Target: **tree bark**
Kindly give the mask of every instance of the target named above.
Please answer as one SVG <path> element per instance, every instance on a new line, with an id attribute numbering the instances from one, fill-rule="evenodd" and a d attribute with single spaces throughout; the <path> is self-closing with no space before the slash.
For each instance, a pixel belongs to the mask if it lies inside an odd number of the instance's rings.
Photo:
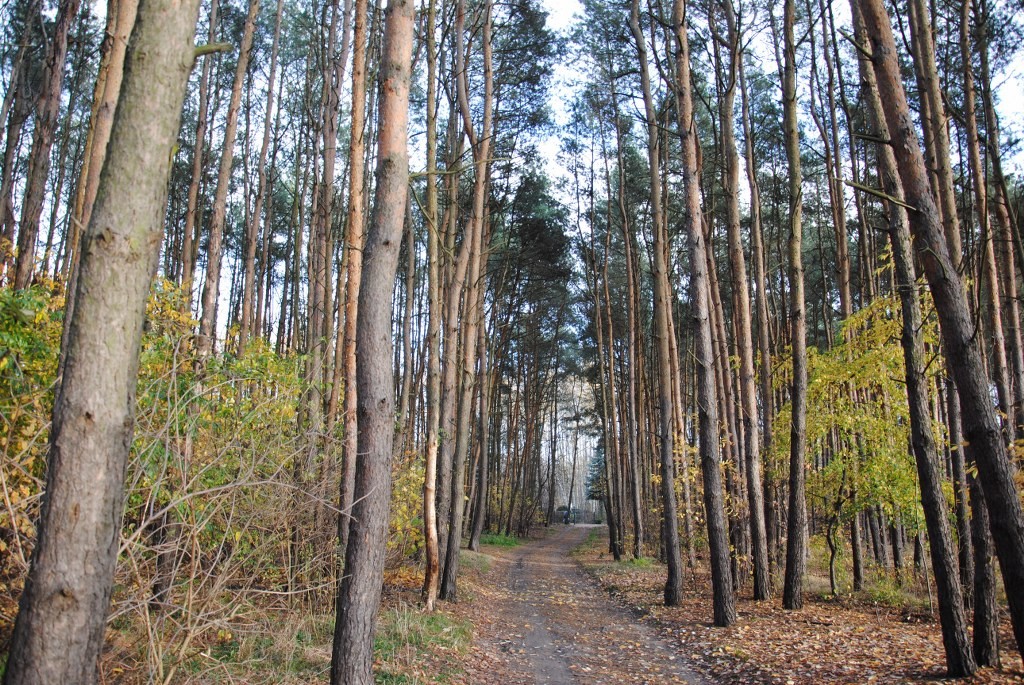
<path id="1" fill-rule="evenodd" d="M 440 401 L 440 318 L 441 314 L 440 247 L 438 216 L 437 157 L 437 68 L 438 56 L 436 44 L 436 0 L 429 0 L 425 27 L 427 71 L 426 125 L 426 183 L 424 217 L 427 233 L 428 282 L 427 377 L 425 468 L 423 495 L 425 554 L 424 600 L 427 612 L 434 611 L 438 593 L 440 569 L 436 501 L 436 491 Z"/>
<path id="2" fill-rule="evenodd" d="M 786 0 L 784 4 L 783 34 L 784 41 L 783 95 L 785 145 L 788 164 L 789 186 L 789 221 L 790 233 L 788 249 L 790 292 L 790 317 L 793 372 L 791 395 L 792 416 L 791 429 L 789 492 L 789 507 L 787 527 L 787 548 L 783 603 L 786 609 L 800 609 L 803 604 L 803 578 L 806 566 L 806 530 L 807 520 L 805 486 L 807 381 L 806 319 L 802 257 L 802 179 L 795 79 L 796 63 L 794 35 L 795 13 L 794 0 Z"/>
<path id="3" fill-rule="evenodd" d="M 239 51 L 227 115 L 225 131 L 209 233 L 208 259 L 202 296 L 202 310 L 196 352 L 200 365 L 213 352 L 217 303 L 219 292 L 221 264 L 223 253 L 223 235 L 226 218 L 227 199 L 234 156 L 234 146 L 237 129 L 238 114 L 241 102 L 241 92 L 248 66 L 260 0 L 250 0 L 249 7 Z"/>
<path id="4" fill-rule="evenodd" d="M 903 209 L 890 202 L 890 231 L 897 282 L 903 313 L 902 337 L 911 425 L 911 440 L 915 457 L 931 552 L 948 673 L 951 678 L 967 677 L 977 670 L 969 640 L 958 568 L 945 503 L 935 441 L 932 430 L 926 379 L 924 370 L 926 357 L 921 332 L 922 318 L 908 230 Z M 895 161 L 890 149 L 881 149 L 883 185 L 885 191 L 894 198 L 902 195 L 896 181 Z M 876 95 L 869 95 L 871 109 L 879 108 L 872 114 L 882 115 Z"/>
<path id="5" fill-rule="evenodd" d="M 660 451 L 663 546 L 668 569 L 664 592 L 665 606 L 676 606 L 682 601 L 682 559 L 679 545 L 678 518 L 675 490 L 675 439 L 673 405 L 673 383 L 670 336 L 675 334 L 669 323 L 669 313 L 673 297 L 668 274 L 668 238 L 664 220 L 661 184 L 659 129 L 651 90 L 646 42 L 639 20 L 639 0 L 633 0 L 631 7 L 630 26 L 636 47 L 640 71 L 642 93 L 645 106 L 649 171 L 649 192 L 652 228 L 654 237 L 652 248 L 652 273 L 654 297 L 654 335 L 657 355 L 658 432 Z M 634 456 L 633 472 L 634 482 L 641 477 Z M 637 521 L 637 538 L 642 534 L 642 514 Z M 688 88 L 689 82 L 680 80 L 679 88 Z M 634 554 L 642 549 L 639 539 L 634 550 Z M 631 435 L 640 430 L 638 426 L 632 426 Z M 682 23 L 682 10 L 680 6 L 678 19 Z M 719 617 L 715 617 L 727 621 L 729 617 Z"/>
<path id="6" fill-rule="evenodd" d="M 89 223 L 97 193 L 100 175 L 104 162 L 124 73 L 124 62 L 130 33 L 135 23 L 139 0 L 114 0 L 108 5 L 106 32 L 94 96 L 89 129 L 75 200 L 61 272 L 66 276 L 75 269 L 78 261 L 80 234 Z M 66 314 L 66 320 L 70 320 L 72 314 L 70 310 Z"/>
<path id="7" fill-rule="evenodd" d="M 32 149 L 29 157 L 27 175 L 21 217 L 19 222 L 14 284 L 14 289 L 23 289 L 31 285 L 35 266 L 35 250 L 47 179 L 51 161 L 51 152 L 60 109 L 69 33 L 72 24 L 77 18 L 80 0 L 61 0 L 42 78 L 43 85 L 35 106 Z"/>
<path id="8" fill-rule="evenodd" d="M 129 48 L 125 77 L 92 219 L 83 240 L 76 315 L 71 322 L 66 371 L 55 406 L 50 441 L 46 494 L 38 528 L 38 538 L 12 638 L 5 676 L 6 684 L 96 683 L 121 528 L 124 472 L 133 432 L 136 377 L 145 307 L 158 259 L 169 176 L 187 78 L 193 62 L 193 37 L 199 0 L 172 1 L 142 0 Z"/>
<path id="9" fill-rule="evenodd" d="M 200 218 L 199 195 L 205 163 L 205 150 L 209 113 L 209 89 L 214 56 L 209 54 L 202 57 L 203 65 L 199 83 L 197 120 L 192 165 L 183 235 L 181 259 L 182 263 L 179 284 L 188 289 L 191 298 L 193 276 L 196 265 L 201 222 Z M 207 41 L 211 44 L 215 42 L 218 17 L 219 0 L 211 0 Z"/>
<path id="10" fill-rule="evenodd" d="M 1012 620 L 1019 651 L 1024 645 L 1024 583 L 1024 515 L 1014 482 L 1015 469 L 1009 459 L 991 400 L 986 376 L 962 281 L 953 266 L 943 232 L 938 209 L 929 187 L 925 162 L 920 149 L 900 75 L 895 45 L 888 16 L 880 0 L 857 0 L 866 24 L 873 64 L 907 203 L 914 208 L 909 214 L 917 255 L 923 266 L 935 301 L 947 366 L 952 372 L 960 395 L 964 434 L 974 453 L 988 509 L 996 553 L 1002 570 Z"/>
<path id="11" fill-rule="evenodd" d="M 735 598 L 730 570 L 729 545 L 723 498 L 717 403 L 714 370 L 714 352 L 712 344 L 706 250 L 701 222 L 700 187 L 695 123 L 693 117 L 689 46 L 684 17 L 684 0 L 674 0 L 672 20 L 677 50 L 674 87 L 677 103 L 679 133 L 682 150 L 682 174 L 684 193 L 684 217 L 690 253 L 691 283 L 691 314 L 694 323 L 695 359 L 697 366 L 697 398 L 699 418 L 699 446 L 704 485 L 704 497 L 713 585 L 714 625 L 724 627 L 736 621 Z"/>
<path id="12" fill-rule="evenodd" d="M 739 159 L 735 136 L 734 104 L 741 58 L 740 33 L 732 1 L 724 0 L 722 4 L 728 29 L 729 71 L 720 109 L 723 152 L 725 156 L 725 169 L 723 175 L 723 191 L 726 197 L 726 216 L 730 263 L 732 267 L 737 308 L 735 315 L 736 337 L 739 356 L 740 407 L 744 450 L 754 584 L 753 595 L 755 600 L 768 599 L 771 594 L 765 521 L 760 446 L 761 441 L 754 367 L 754 350 L 751 326 L 751 311 L 746 262 L 741 235 L 739 203 Z M 752 142 L 748 141 L 748 155 L 752 150 Z M 750 230 L 760 230 L 759 223 Z M 751 203 L 760 201 L 755 195 Z"/>
<path id="13" fill-rule="evenodd" d="M 274 92 L 283 5 L 283 0 L 278 0 L 272 44 L 267 89 L 267 100 L 264 118 L 264 129 L 257 167 L 258 180 L 255 202 L 245 232 L 244 281 L 242 299 L 242 312 L 239 326 L 238 357 L 244 356 L 248 337 L 254 334 L 258 336 L 260 332 L 251 330 L 254 326 L 256 266 L 256 256 L 262 210 L 266 200 L 268 189 L 266 162 L 270 146 L 274 104 Z"/>
<path id="14" fill-rule="evenodd" d="M 383 51 L 380 71 L 379 140 L 373 215 L 367 236 L 360 301 L 361 323 L 357 335 L 359 431 L 358 450 L 361 457 L 357 474 L 349 542 L 345 555 L 345 572 L 341 580 L 336 605 L 337 614 L 332 653 L 331 676 L 332 685 L 371 685 L 374 629 L 380 601 L 391 489 L 391 465 L 394 434 L 391 315 L 393 293 L 406 210 L 408 179 L 408 109 L 415 10 L 412 0 L 391 0 L 387 6 Z"/>
<path id="15" fill-rule="evenodd" d="M 350 177 L 346 243 L 349 251 L 346 280 L 343 367 L 344 386 L 343 433 L 344 437 L 341 491 L 341 517 L 339 521 L 339 536 L 342 550 L 347 545 L 348 537 L 347 509 L 352 505 L 357 462 L 358 410 L 358 373 L 356 349 L 359 309 L 359 293 L 362 280 L 365 238 L 364 218 L 365 204 L 365 165 L 366 75 L 367 0 L 356 0 L 354 8 L 351 129 L 349 171 Z"/>

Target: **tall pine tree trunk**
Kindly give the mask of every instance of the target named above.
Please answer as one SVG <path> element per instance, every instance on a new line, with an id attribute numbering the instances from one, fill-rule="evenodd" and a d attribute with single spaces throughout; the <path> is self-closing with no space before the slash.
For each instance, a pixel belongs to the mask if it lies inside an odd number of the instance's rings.
<path id="1" fill-rule="evenodd" d="M 142 0 L 129 48 L 125 76 L 93 215 L 83 239 L 76 316 L 71 320 L 66 371 L 54 408 L 45 499 L 38 527 L 38 536 L 6 663 L 5 684 L 97 683 L 99 661 L 117 557 L 122 514 L 124 473 L 134 426 L 135 392 L 145 307 L 158 261 L 171 165 L 187 78 L 192 66 L 198 0 Z"/>
<path id="2" fill-rule="evenodd" d="M 677 49 L 674 86 L 677 105 L 679 133 L 682 151 L 682 173 L 684 196 L 684 216 L 690 254 L 691 280 L 691 314 L 694 323 L 695 359 L 697 366 L 697 399 L 699 419 L 699 446 L 704 485 L 704 499 L 713 585 L 714 625 L 723 627 L 731 625 L 736 619 L 735 597 L 730 570 L 728 535 L 724 507 L 714 370 L 714 351 L 712 343 L 706 251 L 701 220 L 700 189 L 696 134 L 691 87 L 689 43 L 684 20 L 684 0 L 674 0 L 672 18 Z"/>
<path id="3" fill-rule="evenodd" d="M 1024 645 L 1024 562 L 1024 515 L 1014 482 L 1015 469 L 1010 461 L 991 401 L 985 372 L 962 281 L 955 271 L 943 233 L 939 210 L 929 187 L 924 157 L 921 152 L 900 75 L 896 50 L 888 15 L 880 0 L 856 0 L 861 10 L 870 42 L 869 48 L 890 135 L 907 203 L 912 207 L 909 216 L 917 254 L 924 268 L 935 303 L 947 366 L 952 371 L 960 395 L 964 434 L 974 453 L 987 505 L 996 553 L 999 560 L 1019 651 Z"/>
<path id="4" fill-rule="evenodd" d="M 387 8 L 383 51 L 379 77 L 380 91 L 377 178 L 373 212 L 365 247 L 363 280 L 359 295 L 361 320 L 357 336 L 359 419 L 358 451 L 361 456 L 357 473 L 349 543 L 345 552 L 345 571 L 338 591 L 331 669 L 331 685 L 370 685 L 373 681 L 372 673 L 374 628 L 381 594 L 391 487 L 391 466 L 394 432 L 391 316 L 392 298 L 405 217 L 408 183 L 408 110 L 415 9 L 412 0 L 391 0 Z"/>
<path id="5" fill-rule="evenodd" d="M 255 305 L 256 257 L 261 217 L 268 190 L 266 163 L 270 147 L 272 126 L 274 120 L 271 115 L 274 108 L 274 91 L 283 6 L 283 0 L 278 0 L 272 44 L 267 90 L 267 100 L 264 118 L 264 130 L 257 165 L 258 182 L 254 206 L 245 228 L 244 282 L 237 354 L 241 358 L 244 354 L 248 337 L 259 334 L 258 330 L 254 331 Z"/>
<path id="6" fill-rule="evenodd" d="M 209 233 L 208 258 L 202 295 L 202 309 L 196 351 L 200 366 L 213 350 L 223 248 L 223 236 L 226 219 L 227 199 L 234 156 L 234 147 L 242 89 L 249 62 L 259 5 L 259 0 L 250 0 L 248 13 L 243 31 L 229 104 Z"/>
<path id="7" fill-rule="evenodd" d="M 77 18 L 80 0 L 61 0 L 42 76 L 42 87 L 36 102 L 32 146 L 29 158 L 21 218 L 19 222 L 14 284 L 15 289 L 27 288 L 31 284 L 35 267 L 35 251 L 46 186 L 51 160 L 51 153 L 60 109 L 69 33 L 72 24 Z"/>
<path id="8" fill-rule="evenodd" d="M 672 292 L 669 280 L 669 251 L 667 231 L 664 224 L 659 132 L 649 76 L 646 40 L 639 23 L 639 0 L 633 0 L 630 17 L 630 26 L 637 52 L 647 124 L 647 145 L 649 169 L 649 191 L 652 227 L 654 238 L 652 246 L 652 273 L 654 297 L 654 333 L 657 355 L 658 432 L 660 451 L 663 544 L 668 570 L 664 591 L 665 606 L 677 606 L 682 600 L 682 560 L 679 543 L 677 505 L 675 493 L 675 440 L 673 404 L 673 383 L 670 336 L 674 335 L 669 322 L 672 303 Z M 634 453 L 633 474 L 634 482 L 640 478 L 640 471 L 636 466 Z M 637 535 L 639 539 L 642 529 L 642 513 L 637 520 Z M 634 551 L 642 549 L 638 540 Z M 640 427 L 634 426 L 632 431 L 638 431 Z"/>
<path id="9" fill-rule="evenodd" d="M 805 484 L 807 381 L 806 320 L 802 256 L 802 179 L 795 79 L 796 61 L 794 35 L 795 11 L 794 0 L 786 0 L 784 4 L 783 34 L 784 39 L 783 92 L 784 120 L 783 124 L 789 176 L 789 229 L 788 259 L 790 290 L 790 317 L 793 372 L 791 395 L 792 414 L 790 444 L 789 507 L 787 527 L 787 546 L 783 604 L 786 609 L 800 609 L 803 604 L 803 582 L 806 564 L 807 537 L 807 522 Z"/>

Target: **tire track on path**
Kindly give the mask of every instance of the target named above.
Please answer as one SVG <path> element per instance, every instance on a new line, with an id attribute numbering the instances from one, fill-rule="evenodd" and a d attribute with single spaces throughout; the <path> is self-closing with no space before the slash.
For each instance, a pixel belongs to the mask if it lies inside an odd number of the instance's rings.
<path id="1" fill-rule="evenodd" d="M 569 555 L 572 550 L 586 539 L 593 526 L 559 526 L 551 530 L 546 538 L 513 548 L 494 552 L 498 563 L 494 573 L 503 585 L 502 598 L 488 607 L 487 611 L 500 612 L 512 632 L 490 638 L 491 646 L 504 653 L 525 672 L 516 680 L 502 679 L 502 683 L 534 683 L 546 685 L 607 684 L 676 684 L 707 685 L 708 681 L 688 666 L 685 658 L 653 628 L 613 601 Z"/>

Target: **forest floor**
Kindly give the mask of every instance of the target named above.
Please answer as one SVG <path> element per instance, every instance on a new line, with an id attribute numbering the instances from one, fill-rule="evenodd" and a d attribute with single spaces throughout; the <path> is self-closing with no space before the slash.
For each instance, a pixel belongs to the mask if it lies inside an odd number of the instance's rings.
<path id="1" fill-rule="evenodd" d="M 615 562 L 607 552 L 607 530 L 599 526 L 556 526 L 536 530 L 533 539 L 521 542 L 492 535 L 480 553 L 463 551 L 457 602 L 442 602 L 437 613 L 424 614 L 420 600 L 421 571 L 413 567 L 390 570 L 385 577 L 384 599 L 375 640 L 375 682 L 385 685 L 464 684 L 483 685 L 652 683 L 814 685 L 822 683 L 905 683 L 942 681 L 944 662 L 939 626 L 924 597 L 888 592 L 881 583 L 870 593 L 833 599 L 827 596 L 828 580 L 815 576 L 813 562 L 803 610 L 782 611 L 779 600 L 752 602 L 749 589 L 741 589 L 737 604 L 739 620 L 731 628 L 713 628 L 710 581 L 706 572 L 686 573 L 682 606 L 667 609 L 661 604 L 665 567 L 648 559 Z M 333 622 L 329 598 L 300 612 L 290 606 L 264 607 L 258 620 L 239 620 L 204 635 L 178 663 L 172 681 L 200 684 L 327 683 Z M 153 660 L 137 627 L 114 628 L 101 668 L 104 682 L 132 684 L 145 682 Z M 1024 683 L 1024 671 L 1015 650 L 1008 619 L 1004 616 L 1001 633 L 1003 669 L 986 669 L 962 683 Z"/>
<path id="2" fill-rule="evenodd" d="M 600 589 L 594 580 L 569 554 L 584 542 L 594 527 L 580 526 L 550 528 L 547 536 L 524 545 L 507 548 L 486 548 L 494 560 L 486 576 L 491 582 L 472 582 L 472 600 L 455 609 L 473 622 L 476 636 L 465 666 L 467 682 L 506 685 L 533 683 L 543 684 L 602 683 L 689 683 L 700 685 L 711 682 L 690 667 L 689 660 L 656 625 L 638 620 L 628 609 Z"/>
<path id="3" fill-rule="evenodd" d="M 668 609 L 661 604 L 665 568 L 648 560 L 614 562 L 607 552 L 604 528 L 558 526 L 541 533 L 545 536 L 512 548 L 486 547 L 484 555 L 467 554 L 472 570 L 461 583 L 462 601 L 450 609 L 454 615 L 473 624 L 473 645 L 458 658 L 464 673 L 457 682 L 482 683 L 776 683 L 784 685 L 831 683 L 896 683 L 942 681 L 944 662 L 939 626 L 926 607 L 899 607 L 866 598 L 834 600 L 810 593 L 802 611 L 782 611 L 779 601 L 755 602 L 741 592 L 736 625 L 726 629 L 712 627 L 710 579 L 705 575 L 688 575 L 682 606 Z M 985 669 L 963 683 L 1023 683 L 1024 671 L 1014 650 L 1008 620 L 1003 620 L 1003 669 Z"/>

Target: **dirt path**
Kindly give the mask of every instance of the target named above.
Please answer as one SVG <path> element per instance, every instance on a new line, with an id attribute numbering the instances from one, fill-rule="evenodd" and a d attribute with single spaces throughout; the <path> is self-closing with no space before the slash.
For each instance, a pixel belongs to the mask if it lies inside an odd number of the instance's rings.
<path id="1" fill-rule="evenodd" d="M 571 550 L 584 541 L 592 528 L 581 526 L 557 527 L 544 539 L 493 553 L 497 561 L 488 577 L 501 586 L 473 602 L 494 618 L 480 637 L 481 669 L 472 674 L 475 682 L 564 684 L 633 683 L 687 683 L 705 685 L 707 681 L 686 666 L 683 656 L 658 635 L 656 631 L 614 601 L 569 557 Z"/>

